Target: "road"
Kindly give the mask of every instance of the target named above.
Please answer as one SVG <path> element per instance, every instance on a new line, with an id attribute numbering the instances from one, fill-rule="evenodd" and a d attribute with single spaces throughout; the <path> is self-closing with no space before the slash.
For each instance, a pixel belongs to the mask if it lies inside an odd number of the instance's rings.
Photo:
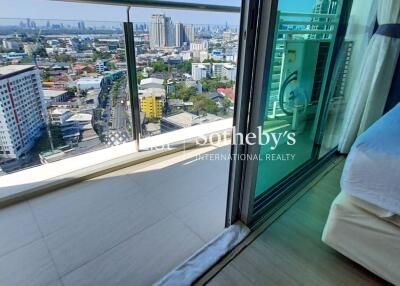
<path id="1" fill-rule="evenodd" d="M 125 119 L 126 103 L 126 93 L 125 89 L 126 85 L 124 81 L 120 86 L 118 92 L 117 101 L 115 106 L 113 109 L 113 114 L 112 129 L 119 130 L 125 130 L 127 126 L 126 117 Z"/>
<path id="2" fill-rule="evenodd" d="M 117 145 L 126 142 L 130 141 L 130 137 L 128 131 L 128 126 L 127 122 L 128 118 L 126 117 L 127 109 L 127 105 L 126 96 L 127 96 L 125 88 L 126 88 L 126 80 L 120 86 L 118 92 L 117 101 L 116 99 L 116 104 L 112 109 L 111 120 L 112 124 L 107 136 L 108 137 L 108 141 L 110 145 Z"/>

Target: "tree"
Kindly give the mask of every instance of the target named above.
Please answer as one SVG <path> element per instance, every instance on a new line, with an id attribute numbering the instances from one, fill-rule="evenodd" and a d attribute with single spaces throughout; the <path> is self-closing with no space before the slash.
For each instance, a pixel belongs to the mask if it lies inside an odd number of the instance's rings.
<path id="1" fill-rule="evenodd" d="M 188 60 L 190 61 L 185 61 L 180 64 L 179 64 L 176 66 L 177 70 L 181 73 L 191 73 L 192 60 Z"/>
<path id="2" fill-rule="evenodd" d="M 143 72 L 137 72 L 137 83 L 140 84 L 141 80 L 145 78 L 144 77 L 142 73 Z"/>
<path id="3" fill-rule="evenodd" d="M 191 98 L 196 96 L 197 95 L 197 91 L 195 87 L 192 86 L 188 87 L 185 84 L 179 83 L 175 85 L 174 98 L 180 99 L 184 101 L 189 101 Z"/>
<path id="4" fill-rule="evenodd" d="M 51 80 L 51 77 L 49 72 L 45 71 L 43 75 L 43 81 L 46 82 Z"/>
<path id="5" fill-rule="evenodd" d="M 218 112 L 218 107 L 216 103 L 212 100 L 208 98 L 204 95 L 199 95 L 195 97 L 190 98 L 193 103 L 193 107 L 195 112 L 199 114 L 208 114 L 206 113 L 217 114 Z"/>
<path id="6" fill-rule="evenodd" d="M 46 50 L 44 47 L 39 47 L 37 48 L 36 49 L 34 52 L 36 56 L 37 55 L 40 57 L 44 58 L 48 57 Z"/>
<path id="7" fill-rule="evenodd" d="M 71 86 L 73 87 L 66 87 L 65 89 L 69 94 L 74 95 L 76 95 L 74 94 L 78 91 L 77 90 L 76 86 Z"/>
<path id="8" fill-rule="evenodd" d="M 223 102 L 224 113 L 226 114 L 231 106 L 232 106 L 232 103 L 228 98 L 224 97 Z"/>
<path id="9" fill-rule="evenodd" d="M 113 62 L 107 62 L 106 65 L 108 70 L 113 71 L 111 70 L 116 70 L 117 69 L 115 63 Z"/>
<path id="10" fill-rule="evenodd" d="M 152 66 L 153 72 L 164 72 L 168 71 L 168 66 L 166 65 L 165 64 L 162 60 L 158 60 L 154 62 L 153 61 Z"/>
<path id="11" fill-rule="evenodd" d="M 95 50 L 93 50 L 93 55 L 92 57 L 93 61 L 109 59 L 111 58 L 111 54 L 108 52 L 103 52 Z"/>
<path id="12" fill-rule="evenodd" d="M 56 61 L 61 62 L 70 63 L 68 62 L 73 62 L 73 60 L 71 56 L 66 54 L 57 54 L 55 57 Z"/>

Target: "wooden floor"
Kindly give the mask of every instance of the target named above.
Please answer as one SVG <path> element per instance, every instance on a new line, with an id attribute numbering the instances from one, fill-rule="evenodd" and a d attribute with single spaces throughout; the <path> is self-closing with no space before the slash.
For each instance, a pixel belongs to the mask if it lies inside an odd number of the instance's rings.
<path id="1" fill-rule="evenodd" d="M 284 214 L 270 226 L 246 248 L 216 275 L 207 285 L 211 286 L 224 285 L 230 286 L 237 285 L 351 285 L 387 285 L 389 284 L 324 244 L 321 240 L 321 236 L 331 203 L 340 190 L 339 181 L 343 165 L 343 161 L 339 163 L 319 181 Z"/>

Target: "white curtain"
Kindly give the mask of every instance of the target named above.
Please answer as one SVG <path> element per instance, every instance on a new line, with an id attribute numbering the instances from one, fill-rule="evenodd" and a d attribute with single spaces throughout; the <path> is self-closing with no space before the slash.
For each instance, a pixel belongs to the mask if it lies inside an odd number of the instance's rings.
<path id="1" fill-rule="evenodd" d="M 382 115 L 390 88 L 393 76 L 400 50 L 400 39 L 386 36 L 374 33 L 367 47 L 360 66 L 360 72 L 352 88 L 352 94 L 348 104 L 345 116 L 343 129 L 339 145 L 339 151 L 343 153 L 348 153 L 356 137 L 364 131 Z M 377 3 L 377 17 L 378 25 L 389 24 L 400 24 L 400 0 L 379 0 Z"/>

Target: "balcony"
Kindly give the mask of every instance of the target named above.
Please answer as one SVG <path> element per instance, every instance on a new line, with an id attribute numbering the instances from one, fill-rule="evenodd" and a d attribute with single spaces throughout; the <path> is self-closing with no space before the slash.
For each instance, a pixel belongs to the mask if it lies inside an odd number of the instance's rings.
<path id="1" fill-rule="evenodd" d="M 375 25 L 366 19 L 377 13 L 372 1 L 316 0 L 294 5 L 290 0 L 236 1 L 236 6 L 215 5 L 209 1 L 76 0 L 48 1 L 67 17 L 68 7 L 76 7 L 75 18 L 85 15 L 86 20 L 34 19 L 18 9 L 18 19 L 0 17 L 0 106 L 0 174 L 0 285 L 88 285 L 232 285 L 363 284 L 379 285 L 386 283 L 366 269 L 390 281 L 398 281 L 398 237 L 391 220 L 398 226 L 397 214 L 385 213 L 370 220 L 375 209 L 359 205 L 338 186 L 341 174 L 352 170 L 336 152 L 345 152 L 364 129 L 363 122 L 379 114 L 370 106 L 379 99 L 382 111 L 384 97 L 377 93 L 383 87 L 394 93 L 389 69 L 370 59 L 398 60 L 389 46 L 368 47 L 399 35 L 387 35 L 382 24 L 370 40 L 368 30 Z M 379 162 L 369 160 L 375 169 L 368 170 L 365 162 L 360 161 L 360 174 L 379 174 Z M 337 210 L 346 209 L 341 215 L 369 221 L 350 227 Z M 384 6 L 397 5 L 393 0 L 380 5 L 379 11 L 396 12 Z M 395 119 L 379 129 L 396 130 Z M 365 269 L 345 258 L 340 253 L 363 265 Z M 30 86 L 35 88 L 31 93 L 22 91 Z M 1 7 L 17 6 L 18 1 Z M 369 257 L 359 260 L 359 253 Z M 18 154 L 13 145 L 21 146 Z M 382 256 L 385 263 L 374 259 Z M 115 12 L 118 17 L 107 19 Z"/>
<path id="2" fill-rule="evenodd" d="M 125 168 L 96 178 L 63 188 L 51 193 L 27 200 L 0 210 L 0 242 L 2 246 L 0 253 L 0 285 L 126 285 L 135 281 L 135 285 L 149 285 L 155 282 L 224 229 L 229 161 L 219 161 L 201 160 L 200 156 L 206 154 L 229 154 L 230 148 L 226 143 L 219 146 L 211 146 L 183 151 Z"/>

